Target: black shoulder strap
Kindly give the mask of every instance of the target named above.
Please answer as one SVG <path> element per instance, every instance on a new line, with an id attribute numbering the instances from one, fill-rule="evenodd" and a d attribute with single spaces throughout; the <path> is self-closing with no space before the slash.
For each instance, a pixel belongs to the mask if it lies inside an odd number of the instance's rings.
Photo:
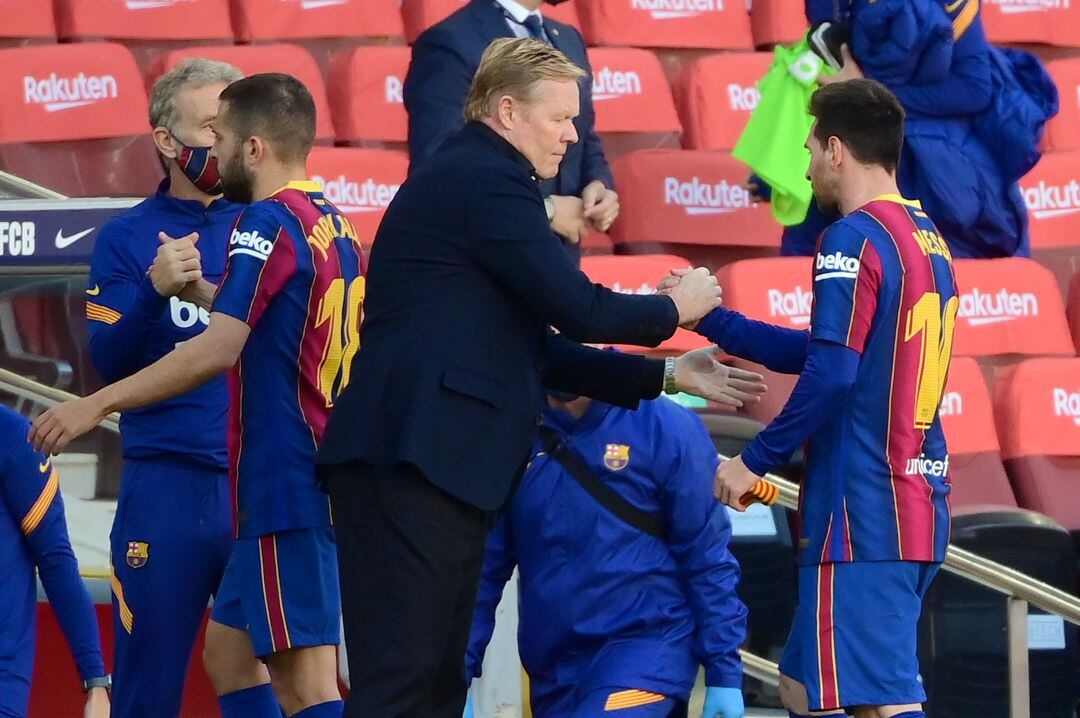
<path id="1" fill-rule="evenodd" d="M 579 454 L 566 445 L 556 432 L 547 427 L 540 427 L 540 435 L 544 450 L 560 463 L 586 492 L 608 511 L 627 524 L 662 541 L 666 540 L 667 530 L 663 518 L 639 509 L 616 492 L 612 487 L 601 480 Z"/>

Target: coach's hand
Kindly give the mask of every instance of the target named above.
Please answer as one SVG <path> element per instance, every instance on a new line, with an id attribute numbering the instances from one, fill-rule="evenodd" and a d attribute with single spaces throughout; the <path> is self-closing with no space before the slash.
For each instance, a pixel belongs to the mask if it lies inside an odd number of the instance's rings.
<path id="1" fill-rule="evenodd" d="M 706 687 L 706 691 L 703 708 L 702 718 L 743 718 L 745 714 L 745 707 L 743 695 L 741 689 L 728 687 L 710 687 Z"/>
<path id="2" fill-rule="evenodd" d="M 177 296 L 189 283 L 196 281 L 202 277 L 200 253 L 196 247 L 199 237 L 198 233 L 193 232 L 177 240 L 163 232 L 159 232 L 160 243 L 154 262 L 150 269 L 150 277 L 155 290 L 163 297 Z"/>
<path id="3" fill-rule="evenodd" d="M 87 433 L 98 425 L 108 413 L 102 406 L 95 394 L 91 396 L 65 402 L 57 405 L 38 416 L 31 428 L 28 438 L 36 450 L 48 456 L 60 453 L 73 440 Z"/>
<path id="4" fill-rule="evenodd" d="M 722 291 L 712 273 L 706 267 L 674 269 L 670 275 L 662 279 L 657 288 L 657 293 L 669 295 L 675 303 L 678 313 L 678 325 L 684 328 L 691 329 L 707 314 L 722 304 Z"/>
<path id="5" fill-rule="evenodd" d="M 718 403 L 737 408 L 749 403 L 758 403 L 761 395 L 767 390 L 762 375 L 723 364 L 716 359 L 722 353 L 718 347 L 712 346 L 690 351 L 676 358 L 675 363 L 675 382 L 679 390 Z"/>
<path id="6" fill-rule="evenodd" d="M 574 244 L 578 244 L 588 233 L 590 229 L 585 217 L 585 207 L 582 199 L 574 196 L 566 196 L 552 195 L 548 198 L 553 202 L 555 209 L 555 215 L 551 222 L 551 228 L 559 236 Z"/>
<path id="7" fill-rule="evenodd" d="M 83 718 L 109 718 L 110 714 L 110 702 L 108 694 L 105 688 L 101 687 L 96 687 L 91 689 L 87 694 L 87 700 L 84 709 Z"/>
<path id="8" fill-rule="evenodd" d="M 742 461 L 740 455 L 720 464 L 716 471 L 715 476 L 713 490 L 714 495 L 719 501 L 736 510 L 742 512 L 747 509 L 747 505 L 742 503 L 741 497 L 751 490 L 761 477 L 750 471 Z"/>
<path id="9" fill-rule="evenodd" d="M 606 232 L 617 218 L 620 210 L 620 206 L 617 193 L 613 190 L 609 189 L 599 180 L 594 180 L 585 187 L 582 193 L 585 220 L 598 231 Z"/>

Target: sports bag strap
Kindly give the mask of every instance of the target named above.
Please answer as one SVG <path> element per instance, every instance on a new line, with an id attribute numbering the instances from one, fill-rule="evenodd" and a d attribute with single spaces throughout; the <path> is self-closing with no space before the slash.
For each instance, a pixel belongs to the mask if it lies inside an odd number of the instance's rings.
<path id="1" fill-rule="evenodd" d="M 627 524 L 662 541 L 666 541 L 667 531 L 663 518 L 639 509 L 624 498 L 609 485 L 601 480 L 578 453 L 566 445 L 558 433 L 547 427 L 540 427 L 540 435 L 544 450 L 563 466 L 581 487 L 595 500 L 612 514 Z"/>

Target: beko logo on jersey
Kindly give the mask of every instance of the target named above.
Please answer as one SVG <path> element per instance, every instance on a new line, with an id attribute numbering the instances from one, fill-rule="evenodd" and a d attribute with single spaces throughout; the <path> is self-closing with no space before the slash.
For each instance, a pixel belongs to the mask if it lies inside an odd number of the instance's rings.
<path id="1" fill-rule="evenodd" d="M 796 286 L 792 292 L 784 292 L 778 289 L 770 289 L 768 293 L 770 315 L 775 318 L 787 318 L 794 326 L 804 326 L 810 323 L 812 309 L 813 293 L 804 289 L 800 286 Z"/>
<path id="2" fill-rule="evenodd" d="M 1038 298 L 1032 293 L 1011 292 L 1004 288 L 995 293 L 984 292 L 977 288 L 960 295 L 958 316 L 967 320 L 970 326 L 978 326 L 1038 316 Z"/>
<path id="3" fill-rule="evenodd" d="M 268 258 L 273 248 L 273 242 L 261 236 L 258 231 L 242 232 L 238 230 L 233 230 L 230 241 L 230 248 L 229 256 L 240 254 L 251 256 L 263 261 Z"/>
<path id="4" fill-rule="evenodd" d="M 325 196 L 341 210 L 348 213 L 382 211 L 389 205 L 401 185 L 380 183 L 373 178 L 369 178 L 361 182 L 350 181 L 343 175 L 329 180 L 316 174 L 312 179 L 323 187 Z"/>
<path id="5" fill-rule="evenodd" d="M 181 300 L 178 297 L 174 296 L 170 298 L 170 317 L 175 326 L 179 328 L 185 329 L 193 327 L 196 323 L 200 323 L 205 326 L 209 326 L 210 316 L 208 311 L 192 303 Z"/>
<path id="6" fill-rule="evenodd" d="M 1080 212 L 1080 182 L 1074 179 L 1063 185 L 1052 185 L 1043 180 L 1039 181 L 1038 185 L 1021 188 L 1027 210 L 1037 219 L 1046 219 Z"/>
<path id="7" fill-rule="evenodd" d="M 947 392 L 943 395 L 939 409 L 939 416 L 961 416 L 963 413 L 963 396 L 958 392 Z"/>
<path id="8" fill-rule="evenodd" d="M 931 476 L 942 478 L 948 474 L 949 462 L 949 458 L 947 455 L 944 460 L 934 460 L 926 458 L 925 454 L 922 454 L 917 458 L 908 459 L 905 472 L 909 476 Z"/>
<path id="9" fill-rule="evenodd" d="M 1037 12 L 1046 12 L 1056 10 L 1069 10 L 1071 0 L 983 0 L 984 4 L 997 6 L 1002 14 L 1015 14 Z"/>
<path id="10" fill-rule="evenodd" d="M 59 77 L 55 72 L 44 78 L 24 76 L 24 103 L 42 105 L 47 113 L 93 104 L 101 100 L 118 98 L 118 84 L 116 78 L 111 75 L 92 76 L 81 73 L 72 77 Z"/>
<path id="11" fill-rule="evenodd" d="M 815 268 L 819 273 L 815 275 L 815 282 L 828 279 L 839 278 L 853 279 L 857 277 L 860 265 L 860 259 L 846 256 L 842 252 L 838 251 L 829 255 L 817 254 Z"/>
<path id="12" fill-rule="evenodd" d="M 1070 418 L 1076 425 L 1080 426 L 1080 392 L 1069 392 L 1062 388 L 1055 388 L 1053 391 L 1054 411 L 1056 416 Z"/>
<path id="13" fill-rule="evenodd" d="M 629 95 L 640 95 L 644 92 L 640 75 L 633 71 L 618 71 L 605 67 L 594 74 L 592 90 L 594 101 L 610 100 Z"/>
<path id="14" fill-rule="evenodd" d="M 738 184 L 730 183 L 726 180 L 716 183 L 708 183 L 695 176 L 688 181 L 684 181 L 679 178 L 669 176 L 664 179 L 664 204 L 682 207 L 686 214 L 693 216 L 723 214 L 751 207 L 754 203 L 748 190 Z"/>
<path id="15" fill-rule="evenodd" d="M 687 18 L 695 17 L 708 12 L 722 12 L 724 8 L 723 0 L 632 0 L 630 9 L 649 11 L 653 20 L 663 20 Z"/>

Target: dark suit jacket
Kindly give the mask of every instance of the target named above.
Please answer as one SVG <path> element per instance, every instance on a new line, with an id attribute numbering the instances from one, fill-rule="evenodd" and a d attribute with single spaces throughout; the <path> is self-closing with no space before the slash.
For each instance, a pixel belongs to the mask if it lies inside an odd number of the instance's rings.
<path id="1" fill-rule="evenodd" d="M 409 117 L 408 141 L 412 168 L 417 167 L 429 158 L 446 138 L 455 134 L 464 125 L 464 104 L 482 53 L 494 39 L 513 36 L 501 9 L 491 0 L 473 0 L 469 4 L 422 34 L 413 47 L 411 64 L 404 84 L 404 101 Z M 588 61 L 584 40 L 574 27 L 544 18 L 545 31 L 553 44 L 589 75 L 581 83 L 580 114 L 575 123 L 580 140 L 569 148 L 556 179 L 541 183 L 543 194 L 580 196 L 583 189 L 589 182 L 599 179 L 609 188 L 614 189 L 614 182 L 594 126 L 595 118 L 592 101 L 592 71 Z"/>
<path id="2" fill-rule="evenodd" d="M 330 415 L 319 457 L 321 466 L 356 461 L 387 467 L 403 462 L 417 466 L 431 482 L 468 503 L 487 510 L 500 507 L 527 459 L 545 399 L 543 384 L 634 409 L 638 399 L 659 395 L 662 373 L 656 360 L 585 348 L 573 342 L 657 344 L 675 333 L 678 312 L 670 297 L 619 294 L 591 282 L 576 267 L 548 226 L 536 175 L 526 158 L 484 124 L 470 123 L 409 177 L 387 210 L 375 240 L 369 266 L 360 348 L 351 367 L 351 378 Z"/>

